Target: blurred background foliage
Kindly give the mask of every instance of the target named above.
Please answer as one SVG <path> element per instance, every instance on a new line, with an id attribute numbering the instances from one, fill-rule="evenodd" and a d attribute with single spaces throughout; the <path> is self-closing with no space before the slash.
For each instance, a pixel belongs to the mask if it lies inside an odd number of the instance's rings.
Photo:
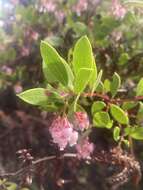
<path id="1" fill-rule="evenodd" d="M 41 40 L 45 40 L 49 42 L 70 62 L 73 50 L 73 46 L 76 40 L 83 35 L 87 35 L 91 41 L 98 68 L 104 71 L 103 78 L 110 78 L 115 71 L 121 75 L 123 87 L 127 92 L 131 96 L 131 90 L 142 76 L 143 70 L 143 16 L 142 5 L 129 3 L 126 0 L 120 1 L 122 10 L 121 14 L 118 15 L 116 8 L 112 0 L 0 0 L 0 121 L 0 159 L 2 163 L 3 170 L 8 169 L 15 169 L 17 165 L 16 156 L 15 152 L 21 148 L 27 148 L 31 147 L 34 155 L 40 157 L 52 153 L 52 149 L 47 145 L 49 140 L 47 128 L 50 123 L 52 116 L 25 105 L 18 101 L 15 94 L 31 87 L 39 86 L 39 83 L 43 84 L 43 76 L 41 68 L 42 61 L 40 54 L 39 45 Z M 69 161 L 63 170 L 63 176 L 73 177 L 80 181 L 67 185 L 61 188 L 68 189 L 103 189 L 101 179 L 103 175 L 102 167 L 96 166 L 86 166 L 82 163 L 76 163 Z M 40 184 L 44 184 L 45 189 L 58 189 L 57 184 L 53 186 L 51 180 L 49 172 L 43 171 L 40 177 L 39 176 L 35 180 L 39 186 L 34 184 L 32 188 L 34 190 L 41 188 Z M 143 154 L 140 148 L 143 144 L 139 142 L 136 148 L 141 160 L 143 158 Z M 78 173 L 75 173 L 75 165 L 81 165 Z M 12 184 L 11 190 L 16 189 L 16 185 Z M 47 126 L 42 123 L 43 120 L 47 122 Z M 49 163 L 46 167 L 53 168 Z M 8 162 L 11 159 L 14 163 Z M 128 189 L 132 189 L 129 185 Z M 98 170 L 98 175 L 95 174 Z M 141 185 L 139 188 L 142 189 Z"/>
<path id="2" fill-rule="evenodd" d="M 143 9 L 126 4 L 125 3 L 126 13 L 123 18 L 117 17 L 111 0 L 101 1 L 103 0 L 88 0 L 81 1 L 71 0 L 67 1 L 59 0 L 48 1 L 44 0 L 23 0 L 19 1 L 13 0 L 1 1 L 0 20 L 0 62 L 1 74 L 0 87 L 4 88 L 11 83 L 15 85 L 15 90 L 32 85 L 41 78 L 41 74 L 40 67 L 41 59 L 39 51 L 39 44 L 40 40 L 46 40 L 49 42 L 59 50 L 61 54 L 69 59 L 72 55 L 72 48 L 75 41 L 82 35 L 87 34 L 91 41 L 95 53 L 97 65 L 104 70 L 104 76 L 108 77 L 112 75 L 114 71 L 119 72 L 121 76 L 129 80 L 138 81 L 142 74 L 143 70 L 142 61 L 143 54 L 142 53 L 143 47 L 142 38 L 143 36 L 142 29 L 142 10 Z"/>

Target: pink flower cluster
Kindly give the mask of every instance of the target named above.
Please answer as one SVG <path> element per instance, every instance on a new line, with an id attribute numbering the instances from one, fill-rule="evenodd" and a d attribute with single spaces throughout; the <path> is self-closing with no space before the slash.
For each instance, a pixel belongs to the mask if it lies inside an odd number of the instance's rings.
<path id="1" fill-rule="evenodd" d="M 41 5 L 44 7 L 47 12 L 54 12 L 56 9 L 56 5 L 54 1 L 46 0 L 41 0 Z"/>
<path id="2" fill-rule="evenodd" d="M 120 4 L 119 0 L 112 0 L 112 5 L 111 9 L 113 16 L 114 16 L 118 19 L 120 19 L 124 18 L 125 15 L 127 11 L 124 6 Z"/>
<path id="3" fill-rule="evenodd" d="M 21 55 L 25 57 L 28 56 L 29 56 L 30 52 L 30 49 L 27 47 L 22 47 L 21 51 Z"/>
<path id="4" fill-rule="evenodd" d="M 77 153 L 77 157 L 80 159 L 85 159 L 90 158 L 90 156 L 93 152 L 94 151 L 94 147 L 93 143 L 89 142 L 88 138 L 85 139 L 80 142 L 80 144 L 77 144 L 76 147 Z"/>
<path id="5" fill-rule="evenodd" d="M 1 71 L 5 72 L 5 74 L 10 76 L 10 74 L 11 76 L 13 72 L 12 68 L 9 67 L 5 65 L 3 65 L 1 69 Z"/>
<path id="6" fill-rule="evenodd" d="M 61 23 L 62 23 L 65 17 L 65 12 L 58 10 L 56 11 L 55 12 L 55 16 L 58 22 Z"/>
<path id="7" fill-rule="evenodd" d="M 79 0 L 78 2 L 77 0 L 77 4 L 73 7 L 73 9 L 77 14 L 79 16 L 82 14 L 80 13 L 84 11 L 87 10 L 88 5 L 88 1 L 86 0 Z"/>
<path id="8" fill-rule="evenodd" d="M 22 92 L 23 91 L 23 87 L 22 86 L 19 82 L 14 85 L 14 90 L 16 94 Z"/>
<path id="9" fill-rule="evenodd" d="M 39 36 L 39 33 L 29 28 L 27 28 L 27 30 L 25 32 L 25 38 L 28 38 L 29 40 L 33 39 L 31 40 L 38 40 Z"/>
<path id="10" fill-rule="evenodd" d="M 19 0 L 11 0 L 11 4 L 12 2 L 15 6 L 16 5 L 19 3 Z"/>
<path id="11" fill-rule="evenodd" d="M 89 119 L 86 113 L 87 112 L 76 112 L 75 115 L 75 119 L 74 124 L 76 128 L 82 131 L 87 128 L 89 127 Z"/>
<path id="12" fill-rule="evenodd" d="M 59 145 L 60 150 L 64 150 L 67 145 L 69 144 L 71 146 L 75 145 L 77 142 L 78 138 L 78 134 L 77 132 L 73 130 L 73 125 L 68 121 L 67 117 L 62 117 L 58 116 L 53 122 L 49 130 L 53 139 L 54 144 L 55 143 Z"/>

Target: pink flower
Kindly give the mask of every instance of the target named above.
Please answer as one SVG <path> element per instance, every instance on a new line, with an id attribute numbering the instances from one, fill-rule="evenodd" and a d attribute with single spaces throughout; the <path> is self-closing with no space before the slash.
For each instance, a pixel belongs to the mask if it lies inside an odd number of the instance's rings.
<path id="1" fill-rule="evenodd" d="M 71 135 L 69 141 L 69 145 L 72 146 L 76 144 L 78 139 L 78 132 L 74 131 L 71 133 Z"/>
<path id="2" fill-rule="evenodd" d="M 119 19 L 122 18 L 120 19 L 124 18 L 125 15 L 127 11 L 125 8 L 126 7 L 124 7 L 120 4 L 119 0 L 112 0 L 112 5 L 111 9 L 113 16 L 114 16 L 118 19 Z"/>
<path id="3" fill-rule="evenodd" d="M 36 40 L 40 37 L 39 36 L 38 32 L 32 31 L 31 34 L 31 36 L 33 40 Z"/>
<path id="4" fill-rule="evenodd" d="M 65 17 L 65 13 L 61 11 L 57 10 L 59 11 L 55 11 L 55 16 L 58 22 L 61 23 L 62 23 Z"/>
<path id="5" fill-rule="evenodd" d="M 15 93 L 19 93 L 23 91 L 23 88 L 20 83 L 18 83 L 14 85 L 14 89 Z"/>
<path id="6" fill-rule="evenodd" d="M 12 76 L 13 70 L 11 68 L 5 65 L 4 66 L 3 65 L 1 69 L 4 73 L 5 71 L 5 74 L 10 76 L 11 74 Z"/>
<path id="7" fill-rule="evenodd" d="M 49 0 L 41 0 L 42 7 L 43 6 L 46 10 L 48 12 L 54 12 L 56 8 L 56 4 L 53 2 Z"/>
<path id="8" fill-rule="evenodd" d="M 75 115 L 75 119 L 74 123 L 76 128 L 80 129 L 82 131 L 87 128 L 89 127 L 89 119 L 86 113 L 84 112 L 76 112 Z"/>
<path id="9" fill-rule="evenodd" d="M 94 144 L 89 142 L 88 139 L 87 137 L 86 139 L 82 140 L 79 145 L 78 143 L 76 146 L 77 153 L 77 157 L 80 159 L 85 159 L 90 158 L 90 156 L 93 152 L 94 148 Z"/>
<path id="10" fill-rule="evenodd" d="M 87 10 L 88 4 L 87 0 L 79 0 L 75 6 L 73 8 L 74 10 L 77 14 L 79 16 L 82 14 L 80 13 L 84 11 Z"/>
<path id="11" fill-rule="evenodd" d="M 113 31 L 111 35 L 112 35 L 113 40 L 117 41 L 116 42 L 120 40 L 122 38 L 123 34 L 121 31 Z"/>
<path id="12" fill-rule="evenodd" d="M 30 53 L 30 52 L 29 48 L 25 47 L 23 47 L 21 53 L 23 57 L 24 55 L 24 57 L 29 55 Z"/>
<path id="13" fill-rule="evenodd" d="M 68 121 L 67 117 L 60 117 L 60 116 L 56 118 L 53 122 L 49 130 L 53 139 L 53 142 L 57 144 L 58 144 L 58 145 L 60 149 L 60 150 L 64 150 L 65 148 L 68 144 L 68 142 L 70 146 L 72 146 L 76 144 L 78 138 L 78 134 L 77 132 L 73 130 L 73 128 L 72 124 Z"/>
<path id="14" fill-rule="evenodd" d="M 17 5 L 19 2 L 19 0 L 11 0 L 11 2 L 15 5 Z"/>

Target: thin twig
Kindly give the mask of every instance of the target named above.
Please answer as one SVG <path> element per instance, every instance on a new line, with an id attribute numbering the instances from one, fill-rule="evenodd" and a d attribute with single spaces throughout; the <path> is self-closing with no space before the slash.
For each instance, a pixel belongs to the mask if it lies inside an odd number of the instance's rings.
<path id="1" fill-rule="evenodd" d="M 32 162 L 31 166 L 26 167 L 22 168 L 15 172 L 7 173 L 0 173 L 0 177 L 2 178 L 15 177 L 22 173 L 26 170 L 30 168 L 28 167 L 33 167 L 40 163 L 47 161 L 56 159 L 69 158 L 76 158 L 77 156 L 76 154 L 72 153 L 67 153 L 63 154 L 64 155 L 58 157 L 54 155 L 53 156 L 49 156 L 42 158 L 36 160 Z"/>
<path id="2" fill-rule="evenodd" d="M 93 94 L 89 93 L 86 93 L 82 94 L 83 96 L 88 97 L 97 97 L 102 99 L 108 102 L 112 103 L 116 103 L 131 102 L 135 102 L 143 100 L 143 96 L 137 96 L 130 98 L 125 99 L 115 98 L 111 98 L 107 95 L 102 94 L 98 93 L 91 93 Z"/>

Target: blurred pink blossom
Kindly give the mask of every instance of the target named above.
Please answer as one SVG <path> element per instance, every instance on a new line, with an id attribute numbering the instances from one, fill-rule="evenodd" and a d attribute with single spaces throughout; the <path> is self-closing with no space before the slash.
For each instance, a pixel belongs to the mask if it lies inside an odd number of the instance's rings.
<path id="1" fill-rule="evenodd" d="M 53 142 L 58 144 L 58 145 L 60 149 L 60 150 L 64 150 L 67 145 L 69 144 L 71 146 L 75 145 L 77 141 L 78 137 L 78 133 L 77 132 L 73 130 L 73 128 L 72 124 L 68 121 L 67 117 L 62 117 L 58 116 L 53 122 L 50 128 L 49 129 L 50 132 L 53 139 Z"/>
<path id="2" fill-rule="evenodd" d="M 76 144 L 78 139 L 78 132 L 74 131 L 71 133 L 71 135 L 69 141 L 69 145 L 72 146 Z"/>
<path id="3" fill-rule="evenodd" d="M 12 76 L 13 70 L 11 68 L 5 65 L 4 66 L 3 65 L 1 69 L 4 73 L 5 71 L 5 74 L 10 76 L 11 74 Z"/>
<path id="4" fill-rule="evenodd" d="M 38 32 L 32 31 L 31 33 L 31 37 L 33 40 L 37 40 L 39 37 L 39 33 Z"/>
<path id="5" fill-rule="evenodd" d="M 46 10 L 48 12 L 54 12 L 56 9 L 56 5 L 53 1 L 47 0 L 41 0 L 42 7 L 43 6 Z"/>
<path id="6" fill-rule="evenodd" d="M 77 155 L 79 159 L 85 159 L 90 158 L 90 156 L 93 152 L 94 148 L 94 144 L 90 142 L 89 142 L 88 138 L 85 139 L 80 142 L 81 143 L 76 145 Z"/>
<path id="7" fill-rule="evenodd" d="M 82 14 L 80 13 L 84 11 L 87 10 L 88 5 L 88 1 L 86 0 L 79 0 L 78 2 L 77 0 L 77 4 L 73 7 L 73 9 L 77 14 L 79 16 Z"/>
<path id="8" fill-rule="evenodd" d="M 31 53 L 30 52 L 29 48 L 26 47 L 22 47 L 21 54 L 23 56 L 27 56 Z"/>
<path id="9" fill-rule="evenodd" d="M 19 0 L 11 0 L 11 4 L 12 3 L 15 5 L 19 3 Z"/>
<path id="10" fill-rule="evenodd" d="M 23 88 L 20 83 L 18 83 L 14 85 L 14 89 L 15 93 L 19 93 L 23 91 Z"/>
<path id="11" fill-rule="evenodd" d="M 25 38 L 32 38 L 33 40 L 37 40 L 39 37 L 39 33 L 35 31 L 30 28 L 26 30 L 24 34 L 25 36 Z"/>
<path id="12" fill-rule="evenodd" d="M 65 13 L 61 11 L 55 11 L 55 16 L 59 23 L 62 23 L 65 17 Z"/>
<path id="13" fill-rule="evenodd" d="M 112 35 L 113 40 L 118 41 L 122 38 L 123 34 L 121 31 L 113 31 L 111 35 Z"/>
<path id="14" fill-rule="evenodd" d="M 114 16 L 118 19 L 121 19 L 125 17 L 123 16 L 125 16 L 127 11 L 123 5 L 122 6 L 119 0 L 112 0 L 112 4 L 111 9 L 113 16 Z"/>
<path id="15" fill-rule="evenodd" d="M 86 112 L 77 112 L 76 111 L 75 116 L 74 124 L 76 128 L 81 130 L 82 131 L 87 128 L 89 127 L 89 119 Z"/>

